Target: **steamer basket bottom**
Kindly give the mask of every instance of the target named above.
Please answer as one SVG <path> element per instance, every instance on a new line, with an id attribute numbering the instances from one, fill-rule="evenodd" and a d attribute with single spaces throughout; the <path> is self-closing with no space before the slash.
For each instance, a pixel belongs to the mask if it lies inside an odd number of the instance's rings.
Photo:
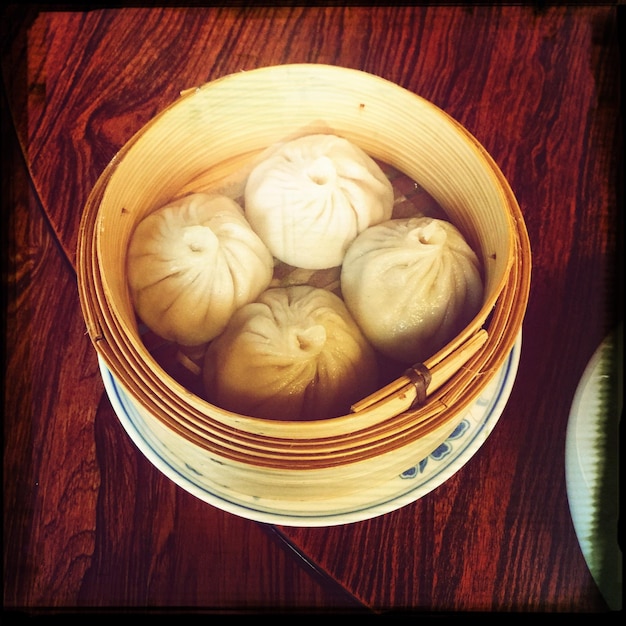
<path id="1" fill-rule="evenodd" d="M 278 490 L 273 482 L 267 487 L 267 476 L 259 477 L 252 468 L 236 467 L 208 458 L 205 452 L 181 437 L 172 438 L 172 433 L 155 419 L 141 411 L 107 369 L 101 359 L 101 369 L 107 392 L 120 421 L 133 442 L 155 467 L 188 492 L 216 507 L 246 518 L 264 522 L 301 526 L 321 526 L 345 523 L 365 519 L 389 512 L 410 503 L 432 491 L 460 469 L 477 451 L 493 430 L 508 400 L 517 371 L 521 346 L 521 334 L 505 362 L 470 409 L 458 419 L 450 432 L 432 449 L 425 453 L 418 450 L 403 463 L 401 471 L 379 479 L 375 485 L 366 472 L 341 480 L 336 473 L 328 472 L 325 485 L 320 474 L 312 488 L 307 488 L 296 475 L 289 478 L 287 488 Z"/>

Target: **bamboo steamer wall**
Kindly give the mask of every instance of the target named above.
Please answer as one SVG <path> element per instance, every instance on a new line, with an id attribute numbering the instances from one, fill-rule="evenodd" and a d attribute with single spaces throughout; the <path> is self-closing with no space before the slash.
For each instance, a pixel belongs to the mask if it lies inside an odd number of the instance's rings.
<path id="1" fill-rule="evenodd" d="M 278 473 L 308 484 L 307 497 L 324 497 L 331 476 L 370 475 L 380 481 L 403 470 L 405 461 L 430 452 L 445 439 L 512 348 L 521 326 L 529 289 L 530 250 L 522 217 L 508 184 L 488 154 L 467 131 L 434 105 L 394 84 L 363 72 L 325 65 L 286 65 L 233 74 L 188 92 L 149 123 L 127 143 L 99 179 L 85 207 L 78 250 L 80 296 L 89 335 L 108 368 L 133 397 L 150 422 L 193 452 L 216 461 L 214 469 L 235 486 L 257 476 L 258 487 L 267 497 L 280 496 Z M 469 326 L 428 362 L 436 365 L 473 338 L 492 316 L 484 344 L 463 371 L 444 384 L 419 411 L 410 411 L 408 403 L 391 403 L 338 418 L 304 423 L 281 422 L 236 415 L 207 403 L 165 374 L 142 344 L 126 282 L 126 251 L 131 233 L 140 220 L 172 198 L 192 190 L 220 190 L 236 197 L 246 174 L 270 146 L 293 137 L 314 132 L 331 132 L 342 136 L 411 177 L 437 201 L 479 254 L 485 273 L 484 306 Z M 438 418 L 422 430 L 412 423 L 413 416 L 430 412 Z M 354 488 L 346 479 L 344 489 Z"/>

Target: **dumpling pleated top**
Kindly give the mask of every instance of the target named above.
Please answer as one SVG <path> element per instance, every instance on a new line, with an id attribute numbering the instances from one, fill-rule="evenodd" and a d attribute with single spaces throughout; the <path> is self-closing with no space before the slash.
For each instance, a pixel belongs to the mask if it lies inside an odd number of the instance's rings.
<path id="1" fill-rule="evenodd" d="M 245 185 L 244 208 L 247 219 L 275 257 L 289 265 L 306 269 L 325 269 L 341 265 L 347 248 L 357 235 L 368 227 L 391 217 L 394 198 L 393 187 L 377 163 L 360 148 L 343 138 L 334 135 L 314 134 L 295 139 L 280 146 L 252 170 Z"/>
<path id="2" fill-rule="evenodd" d="M 185 346 L 201 345 L 211 340 L 223 330 L 234 311 L 257 297 L 270 283 L 273 273 L 274 261 L 267 248 L 251 228 L 244 216 L 242 208 L 233 200 L 225 196 L 195 193 L 170 203 L 145 217 L 137 226 L 131 238 L 127 260 L 128 280 L 132 299 L 138 316 L 154 332 L 163 338 Z"/>
<path id="3" fill-rule="evenodd" d="M 203 371 L 204 382 L 209 400 L 222 408 L 249 416 L 282 420 L 311 420 L 347 414 L 352 403 L 375 390 L 378 380 L 378 367 L 374 351 L 365 339 L 340 298 L 327 290 L 304 285 L 267 289 L 256 302 L 244 306 L 235 313 L 226 329 L 207 349 Z"/>
<path id="4" fill-rule="evenodd" d="M 373 346 L 388 357 L 410 364 L 424 361 L 443 347 L 471 321 L 482 307 L 483 289 L 479 260 L 458 229 L 448 221 L 426 217 L 390 220 L 370 228 L 358 236 L 347 252 L 341 272 L 341 288 L 344 301 L 363 332 Z"/>

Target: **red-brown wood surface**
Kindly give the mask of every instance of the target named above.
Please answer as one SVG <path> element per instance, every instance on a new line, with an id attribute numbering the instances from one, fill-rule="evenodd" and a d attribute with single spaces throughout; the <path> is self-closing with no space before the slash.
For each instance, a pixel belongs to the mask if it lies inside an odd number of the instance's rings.
<path id="1" fill-rule="evenodd" d="M 3 71 L 8 103 L 27 169 L 21 170 L 19 155 L 9 152 L 13 175 L 4 195 L 11 203 L 8 245 L 5 410 L 5 606 L 26 608 L 96 606 L 179 606 L 234 610 L 336 608 L 581 612 L 607 610 L 586 565 L 569 514 L 564 471 L 565 435 L 572 396 L 589 357 L 616 320 L 612 300 L 619 151 L 616 8 L 495 6 L 283 8 L 108 9 L 80 12 L 9 12 L 3 39 Z M 267 528 L 201 503 L 161 475 L 130 443 L 108 402 L 80 312 L 74 268 L 79 221 L 87 196 L 106 164 L 129 138 L 183 90 L 233 72 L 291 62 L 321 62 L 362 69 L 395 82 L 437 104 L 472 132 L 501 166 L 521 205 L 533 247 L 533 276 L 518 377 L 509 402 L 494 432 L 470 462 L 439 488 L 410 506 L 367 521 L 324 528 Z M 329 576 L 319 577 L 275 538 L 284 539 Z"/>

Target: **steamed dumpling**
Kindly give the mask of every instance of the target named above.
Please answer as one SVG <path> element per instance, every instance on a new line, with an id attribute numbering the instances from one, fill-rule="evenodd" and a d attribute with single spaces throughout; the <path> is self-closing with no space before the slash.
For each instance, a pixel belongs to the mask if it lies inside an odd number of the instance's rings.
<path id="1" fill-rule="evenodd" d="M 161 337 L 186 346 L 200 345 L 212 339 L 223 330 L 233 312 L 241 306 L 255 299 L 270 283 L 273 272 L 273 259 L 267 248 L 250 227 L 240 206 L 228 197 L 196 193 L 182 198 L 146 216 L 137 226 L 130 240 L 127 261 L 128 279 L 131 296 L 137 314 L 148 327 Z"/>
<path id="2" fill-rule="evenodd" d="M 289 265 L 307 269 L 325 269 L 338 266 L 342 263 L 346 249 L 357 235 L 366 228 L 391 217 L 394 196 L 391 184 L 375 161 L 357 146 L 338 136 L 318 134 L 305 136 L 286 143 L 270 156 L 255 167 L 248 177 L 245 189 L 245 212 L 249 222 L 276 258 Z"/>
<path id="3" fill-rule="evenodd" d="M 341 299 L 329 291 L 308 286 L 267 289 L 256 302 L 244 306 L 235 313 L 224 333 L 211 343 L 206 353 L 203 376 L 208 399 L 222 408 L 245 415 L 263 418 L 290 420 L 306 420 L 338 416 L 348 413 L 351 404 L 374 390 L 377 382 L 377 365 L 374 353 L 345 307 Z"/>
<path id="4" fill-rule="evenodd" d="M 478 312 L 482 304 L 483 288 L 478 258 L 456 227 L 447 221 L 425 217 L 391 220 L 370 228 L 357 238 L 347 252 L 342 269 L 341 280 L 342 296 L 349 310 L 372 345 L 386 355 L 406 363 L 424 361 L 444 346 L 465 327 Z"/>

